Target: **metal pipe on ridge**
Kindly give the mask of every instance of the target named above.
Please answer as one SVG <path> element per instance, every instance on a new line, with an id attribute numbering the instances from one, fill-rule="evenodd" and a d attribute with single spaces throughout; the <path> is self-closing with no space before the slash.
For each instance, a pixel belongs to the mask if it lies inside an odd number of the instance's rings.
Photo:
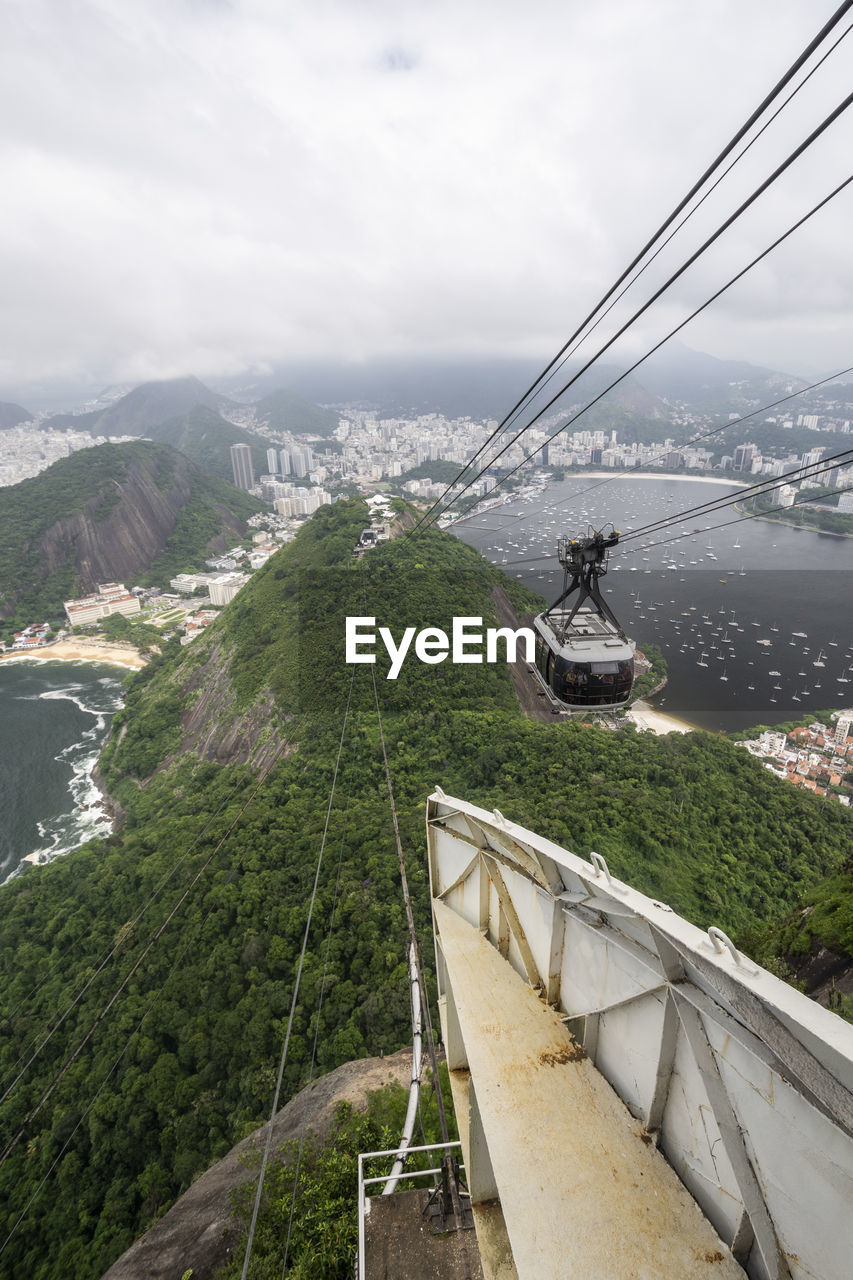
<path id="1" fill-rule="evenodd" d="M 389 1195 L 394 1193 L 404 1169 L 407 1152 L 411 1142 L 418 1106 L 422 1065 L 422 1025 L 420 987 L 418 979 L 418 967 L 413 943 L 410 943 L 409 952 L 410 979 L 412 1003 L 413 1044 L 412 1073 L 407 1111 L 399 1147 L 389 1177 L 381 1194 Z M 435 1081 L 435 1087 L 439 1088 L 439 1082 Z"/>

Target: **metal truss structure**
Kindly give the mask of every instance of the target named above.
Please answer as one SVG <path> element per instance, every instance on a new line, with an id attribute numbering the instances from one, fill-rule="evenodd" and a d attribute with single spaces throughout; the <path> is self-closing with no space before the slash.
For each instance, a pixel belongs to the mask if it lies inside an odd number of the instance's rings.
<path id="1" fill-rule="evenodd" d="M 611 876 L 603 858 L 594 853 L 585 860 L 525 829 L 436 789 L 427 804 L 428 848 L 442 1026 L 485 1276 L 536 1280 L 570 1274 L 607 1278 L 748 1275 L 756 1280 L 847 1280 L 853 1255 L 853 1027 L 747 959 L 718 928 L 703 931 Z"/>

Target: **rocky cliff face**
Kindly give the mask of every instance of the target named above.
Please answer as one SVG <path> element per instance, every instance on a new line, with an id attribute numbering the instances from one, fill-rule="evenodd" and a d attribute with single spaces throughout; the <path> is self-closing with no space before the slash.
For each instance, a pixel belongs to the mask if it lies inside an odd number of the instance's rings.
<path id="1" fill-rule="evenodd" d="M 200 472 L 188 458 L 163 445 L 144 444 L 103 447 L 118 450 L 115 467 L 108 477 L 92 474 L 91 489 L 75 474 L 77 489 L 28 495 L 39 508 L 38 528 L 20 545 L 19 561 L 26 562 L 26 590 L 35 594 L 61 581 L 64 596 L 92 591 L 99 582 L 123 581 L 130 585 L 163 554 L 189 502 L 194 502 L 194 515 L 181 535 L 181 547 L 193 545 L 189 555 L 217 553 L 245 535 L 245 522 L 229 508 L 227 487 Z M 0 618 L 15 616 L 16 596 L 14 579 L 7 586 L 7 596 L 0 606 Z M 75 456 L 73 462 L 78 462 L 94 449 Z"/>
<path id="2" fill-rule="evenodd" d="M 181 717 L 182 735 L 180 753 L 191 752 L 200 759 L 222 764 L 248 764 L 259 774 L 263 773 L 280 754 L 288 755 L 292 749 L 287 743 L 287 720 L 276 709 L 271 691 L 264 687 L 249 706 L 237 709 L 230 677 L 232 656 L 218 638 L 203 666 L 197 669 L 186 680 L 185 671 L 178 670 L 177 678 L 185 704 Z"/>
<path id="3" fill-rule="evenodd" d="M 192 490 L 187 467 L 177 469 L 171 484 L 165 491 L 158 487 L 156 472 L 134 463 L 129 468 L 124 481 L 112 481 L 118 500 L 109 492 L 98 492 L 86 505 L 85 510 L 57 520 L 42 538 L 39 548 L 47 573 L 56 572 L 72 559 L 83 591 L 92 590 L 98 582 L 132 579 L 150 565 L 162 551 Z M 235 520 L 234 533 L 240 534 Z"/>

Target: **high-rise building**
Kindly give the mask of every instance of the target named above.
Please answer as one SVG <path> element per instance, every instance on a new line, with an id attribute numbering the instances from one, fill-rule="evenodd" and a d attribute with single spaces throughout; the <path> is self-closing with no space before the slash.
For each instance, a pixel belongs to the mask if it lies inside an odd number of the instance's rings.
<path id="1" fill-rule="evenodd" d="M 291 451 L 291 455 L 294 474 L 299 478 L 307 476 L 313 465 L 313 456 L 311 450 L 306 447 L 295 446 Z"/>
<path id="2" fill-rule="evenodd" d="M 794 506 L 797 491 L 794 485 L 785 484 L 775 490 L 772 496 L 772 500 L 775 505 L 786 508 Z"/>
<path id="3" fill-rule="evenodd" d="M 209 578 L 208 589 L 211 604 L 221 607 L 230 602 L 248 580 L 248 575 L 240 573 L 228 573 Z"/>
<path id="4" fill-rule="evenodd" d="M 733 469 L 739 471 L 747 471 L 751 470 L 752 462 L 756 452 L 756 446 L 752 443 L 746 443 L 741 445 L 736 446 L 733 461 Z"/>
<path id="5" fill-rule="evenodd" d="M 275 475 L 279 473 L 278 470 L 279 465 L 278 458 L 278 451 L 274 448 L 268 448 L 267 455 L 268 470 L 271 475 Z"/>
<path id="6" fill-rule="evenodd" d="M 248 445 L 241 443 L 231 445 L 230 452 L 235 486 L 247 491 L 251 490 L 254 485 L 254 478 L 251 449 Z"/>
<path id="7" fill-rule="evenodd" d="M 282 448 L 279 453 L 280 461 L 280 474 L 284 477 L 289 476 L 292 472 L 290 452 L 286 449 Z"/>

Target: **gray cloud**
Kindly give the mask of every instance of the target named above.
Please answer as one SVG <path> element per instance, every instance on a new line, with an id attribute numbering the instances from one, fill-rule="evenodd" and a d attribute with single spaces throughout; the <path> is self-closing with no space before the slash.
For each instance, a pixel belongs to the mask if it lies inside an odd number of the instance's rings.
<path id="1" fill-rule="evenodd" d="M 287 4 L 274 0 L 124 2 L 119 0 L 7 0 L 0 23 L 0 143 L 4 181 L 0 259 L 0 385 L 85 376 L 128 380 L 193 371 L 203 376 L 284 359 L 451 353 L 550 356 L 830 13 L 833 5 L 780 0 L 685 5 L 677 0 L 607 0 L 593 7 L 548 0 L 524 7 L 506 0 Z M 806 371 L 847 363 L 852 330 L 848 193 L 682 337 L 713 352 Z M 664 332 L 843 177 L 851 153 L 851 122 L 846 117 L 670 294 L 631 345 Z M 846 94 L 853 46 L 851 36 L 615 313 L 621 316 L 693 246 Z"/>

